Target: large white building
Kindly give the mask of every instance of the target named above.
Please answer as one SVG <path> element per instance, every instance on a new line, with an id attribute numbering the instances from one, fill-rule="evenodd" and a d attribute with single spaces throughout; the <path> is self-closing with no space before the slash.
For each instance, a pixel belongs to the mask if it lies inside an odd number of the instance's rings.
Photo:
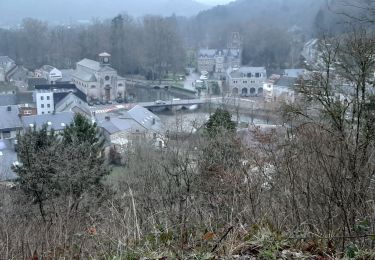
<path id="1" fill-rule="evenodd" d="M 229 68 L 227 71 L 227 75 L 226 80 L 231 94 L 235 96 L 237 95 L 248 96 L 255 96 L 263 94 L 263 84 L 267 79 L 267 75 L 265 67 L 241 67 L 239 68 Z"/>
<path id="2" fill-rule="evenodd" d="M 72 76 L 72 80 L 81 91 L 86 94 L 89 100 L 94 100 L 107 101 L 114 100 L 119 97 L 123 98 L 125 94 L 125 79 L 119 76 L 116 70 L 110 66 L 110 59 L 111 55 L 107 53 L 100 53 L 99 56 L 99 62 L 94 60 L 86 59 L 82 60 L 76 64 L 76 68 Z"/>

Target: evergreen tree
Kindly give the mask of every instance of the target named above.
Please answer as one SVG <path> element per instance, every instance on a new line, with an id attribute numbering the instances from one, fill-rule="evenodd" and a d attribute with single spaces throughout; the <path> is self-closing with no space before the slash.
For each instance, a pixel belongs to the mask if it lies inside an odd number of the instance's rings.
<path id="1" fill-rule="evenodd" d="M 231 115 L 228 111 L 224 109 L 218 108 L 215 112 L 215 113 L 211 115 L 208 121 L 205 125 L 205 129 L 207 134 L 211 137 L 215 137 L 220 133 L 224 131 L 230 133 L 234 133 L 235 129 L 235 124 L 236 123 L 231 120 Z"/>

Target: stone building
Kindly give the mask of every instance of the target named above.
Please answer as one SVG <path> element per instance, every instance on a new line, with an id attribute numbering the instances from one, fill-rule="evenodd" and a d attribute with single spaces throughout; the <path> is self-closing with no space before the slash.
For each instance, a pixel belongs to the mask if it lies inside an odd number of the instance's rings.
<path id="1" fill-rule="evenodd" d="M 227 84 L 232 95 L 251 96 L 257 96 L 263 94 L 263 85 L 267 79 L 267 75 L 265 67 L 241 67 L 239 68 L 231 68 L 227 70 L 227 74 L 226 81 L 227 79 Z"/>
<path id="2" fill-rule="evenodd" d="M 88 59 L 84 59 L 80 61 L 76 64 L 76 68 L 72 76 L 72 82 L 76 84 L 77 88 L 78 88 L 87 95 L 89 101 L 92 100 L 109 101 L 114 100 L 118 98 L 123 98 L 125 93 L 125 79 L 119 76 L 116 70 L 110 66 L 110 61 L 111 55 L 107 53 L 100 53 L 99 56 L 99 61 L 96 61 Z"/>
<path id="3" fill-rule="evenodd" d="M 218 78 L 225 75 L 226 70 L 231 67 L 233 68 L 241 66 L 241 41 L 239 33 L 233 33 L 229 41 L 226 49 L 200 49 L 198 52 L 197 63 L 197 67 L 199 72 L 206 71 L 214 74 L 214 76 Z"/>

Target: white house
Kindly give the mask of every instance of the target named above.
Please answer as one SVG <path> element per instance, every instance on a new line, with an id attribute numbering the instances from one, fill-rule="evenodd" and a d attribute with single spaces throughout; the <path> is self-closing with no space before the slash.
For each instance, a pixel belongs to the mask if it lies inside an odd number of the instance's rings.
<path id="1" fill-rule="evenodd" d="M 37 107 L 37 111 L 38 115 L 47 114 L 53 113 L 54 109 L 54 103 L 53 96 L 53 92 L 47 90 L 45 91 L 40 90 L 42 91 L 39 91 L 35 92 L 35 100 Z"/>
<path id="2" fill-rule="evenodd" d="M 271 79 L 266 81 L 263 86 L 264 92 L 265 101 L 270 102 L 284 102 L 289 104 L 295 102 L 296 96 L 295 87 L 297 83 L 298 79 L 297 77 L 293 77 L 281 76 L 281 77 L 274 80 Z"/>
<path id="3" fill-rule="evenodd" d="M 123 98 L 125 94 L 125 79 L 119 76 L 116 70 L 110 66 L 110 59 L 111 55 L 107 53 L 100 53 L 99 56 L 99 62 L 94 60 L 86 59 L 82 60 L 76 64 L 76 69 L 72 76 L 72 80 L 81 91 L 86 94 L 89 100 L 101 100 L 105 101 L 114 100 L 117 98 L 122 97 Z"/>
<path id="4" fill-rule="evenodd" d="M 239 68 L 232 68 L 228 69 L 227 74 L 227 78 L 226 78 L 230 91 L 234 95 L 250 96 L 263 95 L 263 84 L 267 79 L 267 75 L 265 67 L 241 67 Z"/>
<path id="5" fill-rule="evenodd" d="M 38 77 L 45 78 L 48 82 L 50 84 L 54 83 L 62 79 L 62 72 L 56 68 L 52 66 L 48 65 L 45 65 L 40 68 L 40 69 L 35 71 L 35 75 Z"/>

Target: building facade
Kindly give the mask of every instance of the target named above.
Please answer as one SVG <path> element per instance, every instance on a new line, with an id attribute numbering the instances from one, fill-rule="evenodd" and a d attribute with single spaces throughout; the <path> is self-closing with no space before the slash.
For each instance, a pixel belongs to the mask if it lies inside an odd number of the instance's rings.
<path id="1" fill-rule="evenodd" d="M 254 96 L 263 95 L 263 84 L 267 79 L 267 75 L 265 67 L 241 67 L 239 68 L 231 68 L 227 70 L 227 76 L 226 78 L 230 93 L 234 96 L 240 95 L 243 96 Z"/>
<path id="2" fill-rule="evenodd" d="M 114 100 L 118 98 L 123 98 L 125 95 L 125 79 L 119 76 L 116 70 L 110 66 L 110 54 L 106 53 L 100 53 L 99 56 L 99 62 L 94 60 L 86 59 L 82 60 L 76 64 L 76 68 L 72 76 L 72 81 L 76 84 L 77 88 L 87 95 L 89 101 L 93 100 L 108 101 Z"/>

